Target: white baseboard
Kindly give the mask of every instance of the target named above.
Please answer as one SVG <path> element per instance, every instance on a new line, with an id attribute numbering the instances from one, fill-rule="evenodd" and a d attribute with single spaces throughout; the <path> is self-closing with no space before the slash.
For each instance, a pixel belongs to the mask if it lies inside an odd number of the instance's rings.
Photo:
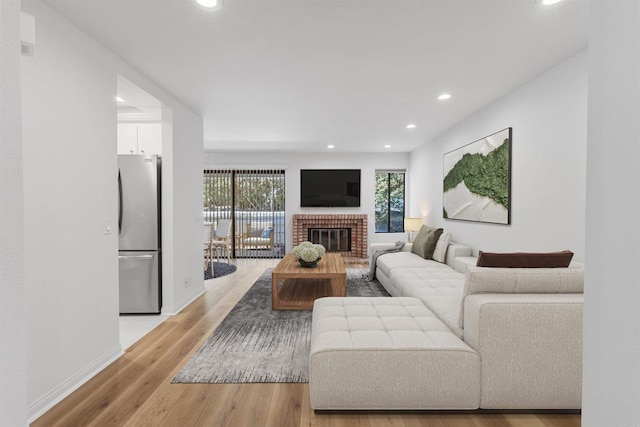
<path id="1" fill-rule="evenodd" d="M 27 412 L 28 422 L 31 423 L 37 419 L 65 398 L 124 354 L 122 347 L 119 343 L 109 351 L 81 370 L 35 401 L 29 404 L 27 408 Z M 203 288 L 193 296 L 189 296 L 175 306 L 179 309 L 172 306 L 162 308 L 162 315 L 175 315 L 186 307 L 207 291 Z"/>
<path id="2" fill-rule="evenodd" d="M 40 398 L 28 405 L 27 410 L 28 422 L 30 423 L 34 421 L 86 382 L 124 354 L 120 344 L 118 344 L 110 350 L 80 371 L 60 384 Z"/>
<path id="3" fill-rule="evenodd" d="M 178 303 L 174 306 L 163 306 L 161 310 L 161 315 L 176 315 L 194 301 L 205 293 L 206 289 L 202 288 L 200 292 L 196 293 L 194 296 L 185 298 L 183 301 Z"/>

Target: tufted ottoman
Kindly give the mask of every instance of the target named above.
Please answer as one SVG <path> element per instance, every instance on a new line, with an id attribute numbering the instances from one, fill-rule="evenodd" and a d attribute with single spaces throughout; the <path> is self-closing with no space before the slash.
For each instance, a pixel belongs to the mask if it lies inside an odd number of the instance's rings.
<path id="1" fill-rule="evenodd" d="M 420 409 L 478 409 L 480 399 L 480 356 L 456 336 L 419 299 L 402 297 L 386 298 L 330 297 L 316 300 L 313 309 L 309 378 L 311 408 L 318 410 L 362 410 L 368 409 L 385 410 Z"/>

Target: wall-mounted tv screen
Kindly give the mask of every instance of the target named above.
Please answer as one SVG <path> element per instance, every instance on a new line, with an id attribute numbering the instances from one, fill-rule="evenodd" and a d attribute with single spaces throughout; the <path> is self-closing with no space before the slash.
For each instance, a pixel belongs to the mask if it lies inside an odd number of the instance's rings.
<path id="1" fill-rule="evenodd" d="M 301 198 L 301 207 L 360 207 L 360 181 L 361 171 L 357 169 L 303 169 L 300 174 Z"/>

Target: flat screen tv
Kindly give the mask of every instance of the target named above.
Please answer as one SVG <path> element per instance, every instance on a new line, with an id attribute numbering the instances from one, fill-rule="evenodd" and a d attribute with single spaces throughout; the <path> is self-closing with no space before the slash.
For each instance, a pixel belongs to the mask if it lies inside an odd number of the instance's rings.
<path id="1" fill-rule="evenodd" d="M 360 181 L 361 171 L 358 169 L 302 169 L 300 173 L 301 199 L 301 207 L 360 207 Z"/>

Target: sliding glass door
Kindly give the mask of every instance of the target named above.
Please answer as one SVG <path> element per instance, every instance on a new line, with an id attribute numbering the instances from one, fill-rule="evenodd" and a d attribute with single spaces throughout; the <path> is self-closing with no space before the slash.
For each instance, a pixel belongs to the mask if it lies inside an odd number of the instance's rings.
<path id="1" fill-rule="evenodd" d="M 232 219 L 233 238 L 232 243 L 233 258 L 281 258 L 284 254 L 285 230 L 285 172 L 281 170 L 204 170 L 204 177 L 203 214 L 205 224 L 213 224 L 214 228 L 219 219 Z"/>

